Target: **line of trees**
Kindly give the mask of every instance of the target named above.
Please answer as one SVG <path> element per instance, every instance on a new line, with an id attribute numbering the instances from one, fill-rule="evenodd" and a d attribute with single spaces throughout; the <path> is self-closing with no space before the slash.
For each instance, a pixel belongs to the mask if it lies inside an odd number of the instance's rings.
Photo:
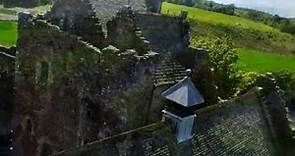
<path id="1" fill-rule="evenodd" d="M 177 4 L 185 5 L 187 6 L 199 8 L 205 9 L 211 11 L 222 13 L 230 15 L 234 15 L 236 6 L 233 4 L 226 5 L 217 3 L 213 1 L 201 0 L 166 0 L 166 2 Z"/>
<path id="2" fill-rule="evenodd" d="M 247 13 L 241 16 L 247 18 L 248 18 L 255 21 L 261 22 L 265 24 L 269 25 L 275 28 L 279 29 L 283 32 L 289 33 L 295 35 L 295 22 L 289 19 L 284 17 L 280 17 L 279 15 L 275 15 L 273 16 L 269 14 L 259 11 L 248 9 L 247 8 Z"/>
<path id="3" fill-rule="evenodd" d="M 4 5 L 3 6 L 7 8 L 14 7 L 19 7 L 30 8 L 35 7 L 40 5 L 44 5 L 48 4 L 52 2 L 52 0 L 0 0 L 0 3 Z"/>

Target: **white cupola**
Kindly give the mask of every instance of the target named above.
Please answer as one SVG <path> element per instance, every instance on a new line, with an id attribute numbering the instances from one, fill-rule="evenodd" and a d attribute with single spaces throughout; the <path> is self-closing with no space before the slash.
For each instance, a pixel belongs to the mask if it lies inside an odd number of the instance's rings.
<path id="1" fill-rule="evenodd" d="M 195 117 L 196 119 L 196 115 L 194 112 L 199 105 L 204 104 L 204 99 L 191 80 L 190 75 L 192 70 L 188 69 L 187 72 L 187 76 L 176 84 L 169 88 L 161 94 L 164 98 L 168 99 L 170 102 L 162 112 L 162 114 L 163 112 L 162 121 L 167 121 L 171 123 L 173 128 L 175 131 L 176 136 L 179 143 L 189 140 L 192 138 L 192 134 L 194 123 Z"/>

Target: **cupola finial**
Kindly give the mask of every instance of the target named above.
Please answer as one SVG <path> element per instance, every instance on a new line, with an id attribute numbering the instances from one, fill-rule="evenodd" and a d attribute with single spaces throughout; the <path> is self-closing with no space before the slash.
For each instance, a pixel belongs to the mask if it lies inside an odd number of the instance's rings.
<path id="1" fill-rule="evenodd" d="M 187 69 L 186 71 L 186 75 L 187 77 L 191 77 L 192 71 L 191 69 Z"/>

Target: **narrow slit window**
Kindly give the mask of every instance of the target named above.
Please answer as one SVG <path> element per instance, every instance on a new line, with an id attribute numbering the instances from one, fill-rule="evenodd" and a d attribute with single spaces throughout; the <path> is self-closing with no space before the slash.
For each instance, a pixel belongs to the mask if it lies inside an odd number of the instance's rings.
<path id="1" fill-rule="evenodd" d="M 41 62 L 41 70 L 40 81 L 43 82 L 47 82 L 48 78 L 49 66 L 47 62 Z"/>
<path id="2" fill-rule="evenodd" d="M 37 83 L 42 85 L 46 85 L 48 80 L 49 74 L 49 64 L 47 62 L 43 61 L 41 63 L 40 61 L 37 65 Z"/>

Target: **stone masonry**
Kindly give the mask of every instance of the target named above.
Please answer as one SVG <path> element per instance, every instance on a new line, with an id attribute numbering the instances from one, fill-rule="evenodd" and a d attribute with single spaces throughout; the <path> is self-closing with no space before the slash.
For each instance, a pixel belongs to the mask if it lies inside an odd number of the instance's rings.
<path id="1" fill-rule="evenodd" d="M 141 128 L 126 132 L 116 136 L 90 143 L 80 148 L 74 148 L 54 154 L 54 156 L 81 156 L 85 155 L 112 156 L 127 155 L 158 156 L 180 156 L 219 155 L 223 156 L 230 155 L 255 155 L 259 156 L 274 155 L 274 150 L 269 133 L 267 125 L 263 117 L 261 104 L 255 92 L 251 92 L 239 99 L 221 104 L 198 110 L 197 114 L 199 116 L 195 124 L 195 134 L 192 140 L 177 145 L 173 130 L 168 125 L 161 123 L 152 124 Z"/>
<path id="2" fill-rule="evenodd" d="M 204 95 L 207 105 L 216 102 L 214 76 L 209 68 L 207 52 L 201 49 L 193 49 L 189 47 L 189 25 L 186 21 L 186 13 L 182 13 L 178 18 L 159 14 L 161 7 L 161 0 L 132 1 L 122 0 L 103 1 L 99 0 L 57 0 L 51 11 L 44 15 L 33 16 L 25 13 L 19 13 L 18 41 L 15 53 L 0 53 L 0 59 L 11 57 L 13 66 L 0 66 L 14 72 L 15 84 L 11 83 L 15 91 L 15 107 L 13 119 L 14 145 L 14 155 L 25 156 L 54 155 L 154 155 L 237 155 L 242 154 L 273 155 L 272 145 L 267 142 L 269 136 L 261 112 L 261 107 L 255 95 L 251 94 L 248 101 L 243 100 L 236 102 L 238 107 L 231 103 L 216 105 L 209 111 L 204 110 L 197 112 L 200 116 L 196 122 L 196 132 L 192 142 L 182 145 L 176 144 L 173 131 L 168 124 L 158 124 L 163 107 L 167 102 L 160 97 L 161 91 L 183 78 L 186 67 L 193 70 L 192 79 Z"/>

